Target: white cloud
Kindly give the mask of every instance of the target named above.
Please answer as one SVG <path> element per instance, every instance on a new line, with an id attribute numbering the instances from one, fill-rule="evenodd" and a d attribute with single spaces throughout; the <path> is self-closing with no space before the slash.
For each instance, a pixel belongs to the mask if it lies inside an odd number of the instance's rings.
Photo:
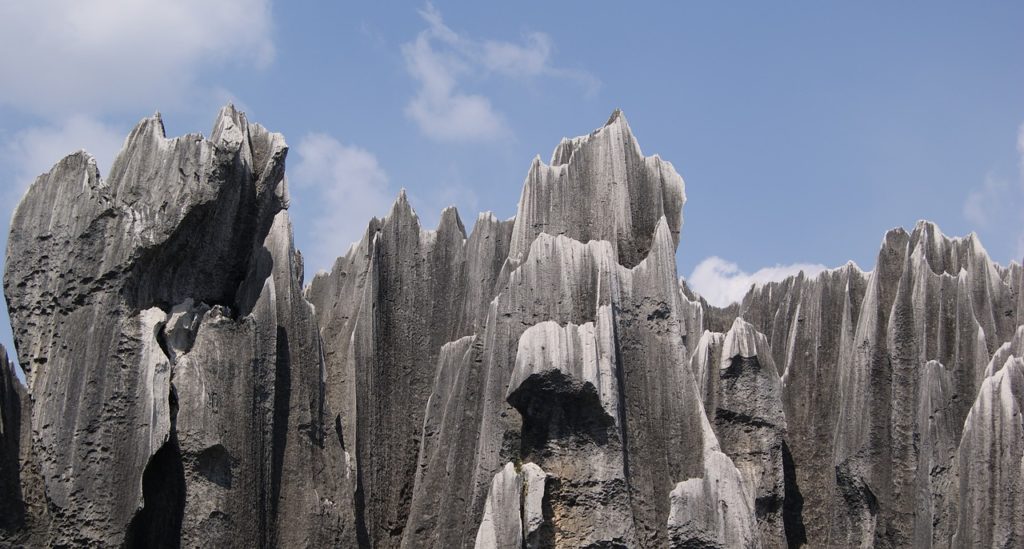
<path id="1" fill-rule="evenodd" d="M 39 175 L 47 171 L 62 158 L 71 153 L 84 149 L 94 156 L 102 175 L 110 167 L 116 154 L 123 144 L 125 132 L 89 116 L 73 115 L 60 124 L 31 127 L 18 132 L 3 144 L 0 152 L 6 165 L 14 168 L 14 185 L 5 185 L 4 192 L 5 198 L 17 201 L 31 182 Z"/>
<path id="2" fill-rule="evenodd" d="M 371 216 L 386 216 L 394 197 L 388 187 L 388 177 L 373 154 L 361 148 L 344 144 L 327 134 L 315 133 L 305 136 L 292 151 L 299 159 L 289 170 L 289 181 L 299 192 L 293 193 L 291 214 L 310 236 L 308 240 L 297 234 L 305 259 L 305 269 L 310 275 L 320 269 L 329 270 L 338 256 L 345 254 L 350 244 L 360 239 Z"/>
<path id="3" fill-rule="evenodd" d="M 504 118 L 484 95 L 464 91 L 464 80 L 494 74 L 508 78 L 521 80 L 544 76 L 578 80 L 587 86 L 590 93 L 597 85 L 596 79 L 585 72 L 558 68 L 551 65 L 552 40 L 545 34 L 537 32 L 524 34 L 522 43 L 488 40 L 476 40 L 457 33 L 445 24 L 439 11 L 430 3 L 419 13 L 429 26 L 411 42 L 402 46 L 408 73 L 419 83 L 419 89 L 406 107 L 406 114 L 416 122 L 422 132 L 430 138 L 441 141 L 495 140 L 508 136 L 510 132 Z"/>
<path id="4" fill-rule="evenodd" d="M 804 264 L 778 265 L 761 269 L 753 273 L 748 273 L 741 270 L 737 264 L 713 255 L 705 259 L 695 267 L 694 272 L 685 280 L 691 289 L 705 298 L 710 304 L 722 307 L 741 300 L 753 285 L 783 280 L 802 271 L 808 276 L 813 276 L 825 270 L 825 266 L 818 264 Z"/>
<path id="5" fill-rule="evenodd" d="M 1018 212 L 1020 224 L 1018 226 L 1017 249 L 1017 259 L 1024 258 L 1024 124 L 1021 124 L 1018 130 L 1017 145 L 1017 149 L 1019 157 L 1020 181 L 1020 194 L 1018 197 L 1020 200 Z"/>
<path id="6" fill-rule="evenodd" d="M 1008 235 L 1015 239 L 1016 253 L 1015 259 L 1020 260 L 1024 255 L 1024 123 L 1019 127 L 1016 139 L 1016 151 L 1018 155 L 1019 170 L 1018 179 L 1015 183 L 1010 180 L 990 173 L 986 177 L 982 185 L 969 191 L 963 206 L 963 216 L 980 232 Z"/>
<path id="7" fill-rule="evenodd" d="M 272 61 L 274 50 L 270 36 L 271 22 L 269 0 L 231 0 L 212 2 L 201 0 L 105 0 L 99 3 L 76 0 L 37 0 L 0 2 L 0 102 L 21 110 L 56 118 L 73 113 L 111 111 L 142 108 L 149 110 L 182 98 L 192 91 L 201 70 L 236 61 L 262 66 Z"/>
<path id="8" fill-rule="evenodd" d="M 1012 205 L 1007 202 L 1013 202 L 1014 196 L 1018 191 L 1006 180 L 989 173 L 981 187 L 970 190 L 964 204 L 963 211 L 964 217 L 978 228 L 991 228 L 999 221 L 1000 213 Z"/>

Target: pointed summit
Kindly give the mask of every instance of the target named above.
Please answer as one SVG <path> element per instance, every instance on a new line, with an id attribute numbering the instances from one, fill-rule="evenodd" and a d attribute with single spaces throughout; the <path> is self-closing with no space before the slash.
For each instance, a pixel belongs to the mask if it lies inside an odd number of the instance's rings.
<path id="1" fill-rule="evenodd" d="M 604 125 L 606 127 L 611 125 L 617 122 L 621 119 L 625 124 L 626 122 L 625 115 L 621 109 L 615 108 L 608 119 Z"/>
<path id="2" fill-rule="evenodd" d="M 671 165 L 656 156 L 644 157 L 621 111 L 616 109 L 604 126 L 587 135 L 561 141 L 552 154 L 551 165 L 546 165 L 536 159 L 532 162 L 522 193 L 511 244 L 510 257 L 527 252 L 532 241 L 541 233 L 562 234 L 581 241 L 606 240 L 615 246 L 622 265 L 632 268 L 644 259 L 650 250 L 658 222 L 664 215 L 676 246 L 682 222 L 681 209 L 685 201 L 683 180 Z"/>

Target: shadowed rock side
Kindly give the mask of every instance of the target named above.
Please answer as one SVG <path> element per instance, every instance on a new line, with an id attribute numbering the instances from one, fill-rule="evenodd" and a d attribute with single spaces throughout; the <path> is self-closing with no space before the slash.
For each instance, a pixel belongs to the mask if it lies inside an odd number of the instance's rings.
<path id="1" fill-rule="evenodd" d="M 345 543 L 353 529 L 344 461 L 336 437 L 326 436 L 330 412 L 324 400 L 319 345 L 310 306 L 301 299 L 301 260 L 291 248 L 284 166 L 286 146 L 282 137 L 250 123 L 229 105 L 219 113 L 210 140 L 196 134 L 167 140 L 159 116 L 144 120 L 132 131 L 106 179 L 101 179 L 93 160 L 82 152 L 67 157 L 31 186 L 12 219 L 4 284 L 21 364 L 25 365 L 32 399 L 32 459 L 38 462 L 48 508 L 47 524 L 38 528 L 45 545 L 159 546 L 208 545 L 241 547 Z"/>
<path id="2" fill-rule="evenodd" d="M 685 198 L 682 180 L 668 162 L 643 155 L 620 111 L 591 135 L 561 141 L 548 165 L 533 161 L 513 220 L 480 215 L 469 237 L 454 207 L 444 210 L 436 230 L 425 230 L 402 192 L 386 217 L 370 221 L 362 238 L 304 289 L 302 257 L 293 247 L 284 166 L 288 146 L 229 106 L 218 115 L 212 135 L 166 139 L 159 115 L 144 120 L 132 131 L 105 180 L 85 152 L 68 155 L 32 185 L 12 218 L 4 283 L 19 360 L 27 374 L 27 388 L 17 382 L 10 362 L 0 362 L 0 546 L 214 547 L 917 547 L 1020 546 L 1024 363 L 1024 274 L 1020 265 L 996 266 L 975 237 L 945 238 L 932 223 L 886 234 L 873 272 L 853 265 L 752 288 L 741 303 L 716 309 L 677 279 L 676 256 Z"/>
<path id="3" fill-rule="evenodd" d="M 5 348 L 0 361 L 0 494 L 4 495 L 0 502 L 0 536 L 19 531 L 25 526 L 26 512 L 21 479 L 21 450 L 22 430 L 29 425 L 27 421 L 23 421 L 23 408 L 27 403 L 27 393 L 15 375 L 14 368 L 8 359 Z"/>
<path id="4" fill-rule="evenodd" d="M 531 549 L 552 546 L 551 526 L 552 514 L 546 488 L 547 474 L 534 463 L 526 463 L 520 467 L 508 462 L 493 478 L 484 507 L 484 514 L 475 538 L 474 549 L 498 549 L 508 547 L 523 547 Z"/>
<path id="5" fill-rule="evenodd" d="M 445 343 L 475 332 L 506 256 L 511 225 L 488 214 L 480 216 L 468 240 L 455 208 L 445 209 L 437 230 L 423 231 L 403 191 L 385 220 L 373 220 L 363 240 L 337 261 L 331 274 L 319 273 L 305 293 L 316 307 L 325 354 L 329 400 L 342 412 L 333 419 L 347 435 L 345 446 L 353 456 L 360 487 L 355 503 L 363 542 L 380 547 L 398 546 L 402 540 L 411 505 L 428 397 L 442 373 L 435 371 Z"/>
<path id="6" fill-rule="evenodd" d="M 739 315 L 766 335 L 782 380 L 782 401 L 787 427 L 787 445 L 807 543 L 812 546 L 948 547 L 956 527 L 957 479 L 954 463 L 967 415 L 985 378 L 999 367 L 987 365 L 994 352 L 1000 362 L 1011 354 L 1008 341 L 1021 321 L 1021 267 L 1014 262 L 1006 269 L 993 263 L 975 236 L 948 239 L 933 224 L 920 222 L 910 234 L 899 228 L 886 234 L 875 270 L 865 274 L 852 264 L 808 278 L 801 274 L 779 282 L 753 288 L 738 307 L 716 309 L 701 302 L 704 320 Z M 697 350 L 690 359 L 692 365 L 714 361 L 713 340 L 708 340 L 710 351 Z M 717 389 L 694 369 L 706 398 Z M 785 509 L 794 510 L 788 487 Z M 698 299 L 684 286 L 681 293 Z"/>
<path id="7" fill-rule="evenodd" d="M 32 404 L 26 389 L 16 376 L 15 367 L 8 358 L 6 349 L 0 345 L 0 496 L 0 546 L 42 546 L 46 542 L 40 531 L 47 522 L 47 509 L 38 468 L 31 451 L 31 416 Z"/>
<path id="8" fill-rule="evenodd" d="M 713 418 L 713 425 L 723 453 L 731 457 L 742 476 L 749 507 L 754 510 L 763 547 L 787 547 L 787 535 L 783 518 L 783 505 L 786 494 L 783 462 L 786 428 L 781 399 L 781 383 L 765 337 L 741 318 L 737 318 L 727 334 L 705 332 L 692 356 L 690 368 L 694 376 L 704 388 L 704 403 L 709 418 Z"/>
<path id="9" fill-rule="evenodd" d="M 681 375 L 686 325 L 677 315 L 688 314 L 675 287 L 674 256 L 683 198 L 682 181 L 666 162 L 642 158 L 623 116 L 616 114 L 607 125 L 587 137 L 563 142 L 556 151 L 554 176 L 538 176 L 539 164 L 533 165 L 515 221 L 500 222 L 485 214 L 466 240 L 453 209 L 446 212 L 436 232 L 422 232 L 403 195 L 385 220 L 372 222 L 365 237 L 327 273 L 316 276 L 306 294 L 316 307 L 324 344 L 331 398 L 349 416 L 336 418 L 341 426 L 355 425 L 345 447 L 354 447 L 360 485 L 355 505 L 366 543 L 376 546 L 470 546 L 475 540 L 494 475 L 507 463 L 533 460 L 549 474 L 552 537 L 568 544 L 589 539 L 627 545 L 664 544 L 670 491 L 677 482 L 703 474 L 701 447 L 685 442 L 700 439 L 702 411 L 690 377 Z M 546 366 L 524 358 L 546 354 L 530 341 L 557 343 L 562 332 L 565 349 L 579 349 L 578 356 L 566 360 L 555 352 Z M 606 456 L 606 465 L 595 465 L 587 459 L 596 452 Z M 579 202 L 588 195 L 603 205 L 596 210 Z M 538 337 L 520 338 L 529 327 L 545 322 L 534 330 Z M 600 468 L 597 484 L 590 482 L 594 467 Z M 612 522 L 623 527 L 616 532 L 605 532 Z M 548 232 L 567 233 L 575 238 L 549 236 Z M 517 362 L 522 373 L 512 381 Z M 584 245 L 575 237 L 596 240 Z"/>

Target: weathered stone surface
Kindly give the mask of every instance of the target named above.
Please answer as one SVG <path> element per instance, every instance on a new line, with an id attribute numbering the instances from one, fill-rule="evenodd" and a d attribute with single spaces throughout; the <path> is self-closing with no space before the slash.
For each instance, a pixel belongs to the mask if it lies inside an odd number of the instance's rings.
<path id="1" fill-rule="evenodd" d="M 709 452 L 706 458 L 707 468 L 702 476 L 679 483 L 671 493 L 671 513 L 668 519 L 668 533 L 671 546 L 681 548 L 725 548 L 729 547 L 746 548 L 761 547 L 754 518 L 741 476 L 727 456 L 720 452 Z"/>
<path id="2" fill-rule="evenodd" d="M 700 476 L 678 483 L 670 494 L 671 509 L 667 525 L 669 544 L 672 548 L 762 548 L 754 508 L 752 504 L 753 498 L 741 473 L 721 450 L 715 435 L 708 421 L 704 418 L 702 429 L 703 470 Z"/>
<path id="3" fill-rule="evenodd" d="M 71 154 L 32 184 L 12 220 L 4 282 L 19 360 L 28 374 L 22 388 L 7 361 L 0 368 L 0 545 L 51 546 L 216 547 L 942 547 L 1019 545 L 1024 437 L 1020 413 L 1024 380 L 1024 269 L 992 263 L 976 237 L 947 238 L 930 222 L 886 233 L 874 270 L 865 274 L 855 264 L 752 288 L 741 303 L 714 308 L 676 277 L 676 256 L 685 198 L 682 180 L 667 161 L 643 156 L 621 112 L 588 136 L 562 140 L 548 165 L 533 161 L 515 218 L 503 221 L 482 213 L 468 238 L 457 211 L 446 208 L 436 229 L 424 230 L 403 191 L 386 217 L 369 221 L 364 237 L 304 289 L 302 257 L 293 247 L 284 166 L 287 144 L 229 106 L 218 115 L 212 135 L 167 139 L 158 115 L 136 126 L 105 180 L 86 153 Z"/>
<path id="4" fill-rule="evenodd" d="M 496 549 L 508 547 L 551 547 L 551 516 L 545 516 L 545 505 L 550 505 L 545 499 L 546 473 L 534 463 L 525 463 L 521 468 L 512 463 L 507 463 L 493 478 L 484 507 L 484 513 L 475 540 L 475 549 Z"/>
<path id="5" fill-rule="evenodd" d="M 26 389 L 16 377 L 15 367 L 8 358 L 6 349 L 0 346 L 0 496 L 0 545 L 43 545 L 44 539 L 36 533 L 45 526 L 47 519 L 44 496 L 40 488 L 38 470 L 31 453 L 31 401 Z"/>
<path id="6" fill-rule="evenodd" d="M 533 162 L 523 187 L 508 257 L 521 260 L 539 234 L 564 235 L 579 241 L 604 240 L 611 243 L 619 263 L 630 268 L 638 264 L 651 249 L 654 230 L 662 216 L 667 219 L 674 243 L 678 244 L 685 196 L 681 179 L 671 164 L 657 156 L 645 157 L 631 132 L 624 115 L 617 109 L 603 127 L 586 136 L 562 140 L 552 154 L 550 165 L 545 165 L 538 156 Z"/>
<path id="7" fill-rule="evenodd" d="M 405 537 L 412 539 L 427 526 L 412 525 L 413 535 L 404 536 L 407 520 L 435 523 L 436 502 L 422 502 L 430 509 L 413 513 L 418 456 L 423 442 L 424 420 L 438 364 L 445 343 L 472 334 L 489 299 L 507 253 L 511 224 L 482 214 L 468 239 L 455 208 L 445 209 L 437 230 L 423 230 L 403 191 L 385 220 L 373 220 L 363 240 L 335 263 L 333 273 L 319 273 L 305 293 L 317 312 L 324 349 L 330 400 L 342 412 L 334 419 L 348 435 L 344 443 L 354 458 L 360 488 L 356 496 L 362 542 L 381 547 L 399 546 Z"/>
<path id="8" fill-rule="evenodd" d="M 966 417 L 983 379 L 999 366 L 986 366 L 992 353 L 1005 357 L 1011 345 L 999 346 L 1013 336 L 1020 319 L 1020 267 L 1015 263 L 1004 269 L 991 261 L 976 237 L 946 238 L 932 223 L 920 222 L 911 233 L 898 229 L 886 234 L 875 270 L 865 274 L 852 264 L 808 278 L 803 274 L 752 289 L 737 308 L 715 309 L 701 302 L 704 322 L 722 324 L 724 318 L 741 316 L 766 335 L 782 380 L 782 401 L 787 427 L 787 443 L 794 483 L 788 487 L 784 509 L 792 519 L 799 517 L 807 543 L 813 546 L 943 546 L 951 539 L 956 501 L 954 459 Z M 705 399 L 714 387 L 698 373 L 710 358 L 698 349 L 691 358 L 691 368 L 704 384 Z M 700 299 L 683 286 L 682 292 L 692 299 Z"/>
<path id="9" fill-rule="evenodd" d="M 1024 508 L 1024 432 L 1021 419 L 1024 408 L 1024 357 L 1014 356 L 1008 358 L 999 370 L 984 381 L 978 396 L 966 420 L 958 452 L 958 471 L 959 475 L 956 526 L 951 547 L 1019 547 L 1024 541 L 1024 524 L 1019 520 Z"/>
<path id="10" fill-rule="evenodd" d="M 351 528 L 351 502 L 333 429 L 328 437 L 319 346 L 310 306 L 301 300 L 301 261 L 291 247 L 284 165 L 287 148 L 281 135 L 269 133 L 229 106 L 219 113 L 210 140 L 196 134 L 167 140 L 159 116 L 146 119 L 133 130 L 106 179 L 101 179 L 92 159 L 82 152 L 67 157 L 32 185 L 12 219 L 4 283 L 21 364 L 25 364 L 32 400 L 32 458 L 38 463 L 50 517 L 42 537 L 47 545 L 161 546 L 196 545 L 246 546 L 342 544 Z"/>
<path id="11" fill-rule="evenodd" d="M 542 547 L 550 547 L 553 541 L 553 514 L 547 489 L 547 474 L 539 467 L 531 462 L 523 465 L 522 470 L 524 495 L 522 501 L 523 538 L 526 549 L 538 549 Z"/>
<path id="12" fill-rule="evenodd" d="M 783 504 L 787 493 L 783 462 L 786 451 L 786 421 L 782 405 L 782 385 L 765 336 L 739 317 L 725 335 L 705 332 L 691 360 L 691 369 L 705 388 L 704 399 L 708 416 L 713 419 L 714 429 L 722 451 L 733 460 L 742 477 L 749 508 L 754 510 L 763 547 L 787 547 L 787 535 L 783 518 Z"/>
<path id="13" fill-rule="evenodd" d="M 627 546 L 636 543 L 632 523 L 620 519 L 631 514 L 627 476 L 622 445 L 623 435 L 619 412 L 618 379 L 614 370 L 615 348 L 611 306 L 605 305 L 598 308 L 596 321 L 577 326 L 571 323 L 564 327 L 549 321 L 533 325 L 520 336 L 515 365 L 505 398 L 523 418 L 520 457 L 540 463 L 552 478 L 548 499 L 557 529 L 553 541 L 563 546 L 598 546 L 609 543 Z"/>

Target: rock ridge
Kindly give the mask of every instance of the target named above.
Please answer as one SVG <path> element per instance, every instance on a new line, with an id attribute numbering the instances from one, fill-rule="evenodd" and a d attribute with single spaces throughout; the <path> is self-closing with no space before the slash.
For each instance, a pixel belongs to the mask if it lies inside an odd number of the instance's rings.
<path id="1" fill-rule="evenodd" d="M 385 217 L 370 219 L 361 239 L 305 286 L 302 259 L 292 240 L 284 140 L 228 105 L 217 114 L 211 134 L 167 138 L 159 113 L 135 126 L 105 178 L 85 151 L 68 155 L 32 184 L 12 218 L 3 283 L 20 363 L 28 376 L 23 387 L 0 351 L 0 546 L 243 547 L 916 547 L 1015 546 L 1021 543 L 1024 377 L 1024 274 L 1019 263 L 995 264 L 976 236 L 949 238 L 929 221 L 885 233 L 873 271 L 854 264 L 753 287 L 739 304 L 714 308 L 680 280 L 675 266 L 686 190 L 672 163 L 643 154 L 621 110 L 592 133 L 559 142 L 546 165 L 538 156 L 529 167 L 515 217 L 503 221 L 482 213 L 468 235 L 456 208 L 445 208 L 435 229 L 424 228 L 403 190 Z"/>

